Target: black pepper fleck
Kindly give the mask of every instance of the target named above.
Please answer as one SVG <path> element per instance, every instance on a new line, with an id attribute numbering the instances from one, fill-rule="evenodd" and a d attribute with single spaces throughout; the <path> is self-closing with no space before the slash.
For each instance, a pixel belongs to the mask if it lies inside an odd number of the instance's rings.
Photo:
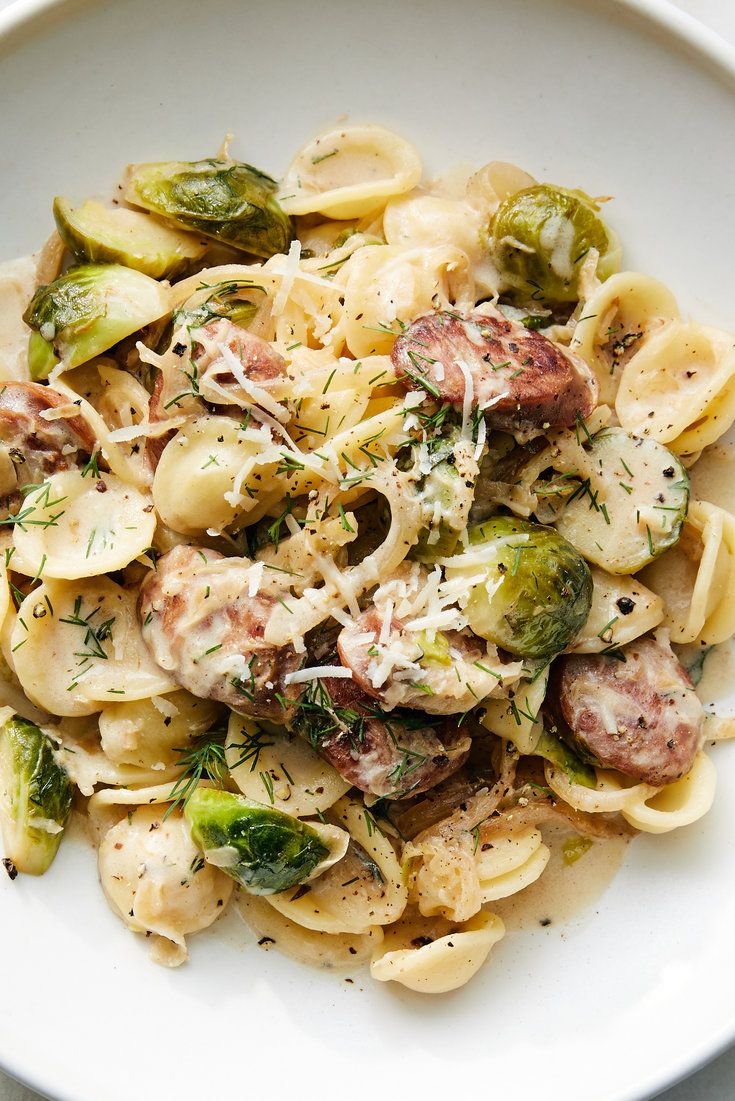
<path id="1" fill-rule="evenodd" d="M 13 861 L 8 858 L 3 858 L 2 863 L 11 881 L 15 880 L 18 875 L 18 871 Z"/>

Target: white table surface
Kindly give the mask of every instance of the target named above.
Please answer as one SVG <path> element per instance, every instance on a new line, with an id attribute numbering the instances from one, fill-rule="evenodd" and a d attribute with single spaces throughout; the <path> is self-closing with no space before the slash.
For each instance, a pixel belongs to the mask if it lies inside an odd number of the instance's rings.
<path id="1" fill-rule="evenodd" d="M 735 1097 L 735 1046 L 713 1062 L 680 1084 L 660 1095 L 660 1101 L 732 1101 Z M 670 0 L 678 7 L 692 15 L 735 45 L 735 0 Z M 39 1101 L 39 1095 L 14 1081 L 0 1071 L 0 1101 Z M 9 7 L 15 0 L 0 0 L 0 8 Z M 137 1101 L 150 1101 L 141 1096 Z"/>

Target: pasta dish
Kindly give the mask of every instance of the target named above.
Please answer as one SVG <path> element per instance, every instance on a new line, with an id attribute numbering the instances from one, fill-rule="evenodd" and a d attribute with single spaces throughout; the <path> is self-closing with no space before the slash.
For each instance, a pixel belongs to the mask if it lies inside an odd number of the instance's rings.
<path id="1" fill-rule="evenodd" d="M 502 902 L 533 886 L 557 858 L 562 869 L 597 861 L 608 840 L 676 830 L 704 816 L 714 799 L 716 774 L 707 746 L 734 734 L 734 723 L 696 689 L 735 633 L 735 518 L 701 492 L 703 472 L 735 417 L 735 339 L 729 334 L 682 318 L 672 293 L 653 277 L 627 270 L 602 197 L 538 180 L 502 161 L 427 181 L 411 143 L 379 126 L 353 125 L 325 132 L 303 145 L 280 182 L 222 150 L 211 160 L 131 165 L 112 202 L 53 200 L 57 230 L 36 255 L 0 266 L 0 543 L 0 824 L 5 868 L 11 877 L 48 871 L 73 817 L 83 819 L 97 847 L 100 882 L 111 909 L 169 967 L 188 959 L 187 940 L 236 904 L 261 944 L 325 967 L 369 966 L 372 976 L 431 994 L 458 988 L 476 974 L 503 935 Z"/>

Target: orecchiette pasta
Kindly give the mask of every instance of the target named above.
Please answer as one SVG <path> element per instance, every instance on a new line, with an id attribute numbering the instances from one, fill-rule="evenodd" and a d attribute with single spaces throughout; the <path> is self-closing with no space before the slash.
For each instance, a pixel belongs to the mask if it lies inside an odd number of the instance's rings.
<path id="1" fill-rule="evenodd" d="M 49 580 L 34 590 L 21 604 L 11 636 L 12 661 L 21 686 L 32 701 L 50 713 L 63 716 L 87 715 L 101 710 L 106 703 L 121 699 L 140 699 L 173 691 L 177 686 L 152 660 L 142 638 L 134 594 L 104 577 L 84 579 L 76 582 Z"/>
<path id="2" fill-rule="evenodd" d="M 311 140 L 297 154 L 287 173 L 282 186 L 280 200 L 283 207 L 289 214 L 302 215 L 318 212 L 339 219 L 361 217 L 383 207 L 388 198 L 410 191 L 420 181 L 421 163 L 416 151 L 407 141 L 378 126 L 365 125 L 331 130 Z"/>
<path id="3" fill-rule="evenodd" d="M 662 599 L 635 578 L 611 575 L 595 566 L 591 570 L 593 585 L 592 603 L 587 621 L 571 648 L 572 652 L 585 653 L 603 652 L 611 647 L 622 646 L 658 626 L 664 617 L 664 604 Z"/>
<path id="4" fill-rule="evenodd" d="M 495 734 L 508 740 L 522 753 L 532 753 L 536 747 L 543 730 L 543 724 L 540 718 L 540 709 L 546 695 L 548 684 L 548 669 L 540 668 L 530 680 L 522 680 L 510 690 L 507 698 L 490 699 L 486 700 L 481 720 L 484 725 Z"/>
<path id="5" fill-rule="evenodd" d="M 349 784 L 316 753 L 303 739 L 281 730 L 264 730 L 255 722 L 231 713 L 225 752 L 230 774 L 242 793 L 250 798 L 266 802 L 297 817 L 310 817 L 326 811 L 349 790 Z"/>
<path id="6" fill-rule="evenodd" d="M 298 891 L 268 896 L 269 901 L 284 917 L 311 930 L 332 933 L 365 933 L 372 927 L 386 925 L 399 918 L 407 902 L 407 892 L 400 865 L 390 840 L 382 834 L 369 812 L 356 801 L 344 797 L 333 806 L 334 820 L 348 830 L 352 842 L 344 858 L 313 884 L 308 892 Z"/>
<path id="7" fill-rule="evenodd" d="M 157 513 L 168 526 L 185 534 L 211 529 L 218 533 L 252 508 L 261 489 L 270 487 L 276 468 L 279 452 L 271 445 L 272 459 L 264 458 L 262 440 L 255 428 L 242 428 L 230 418 L 221 416 L 200 417 L 195 425 L 182 427 L 166 446 L 158 463 L 153 484 L 153 497 Z"/>
<path id="8" fill-rule="evenodd" d="M 99 714 L 99 729 L 102 750 L 109 760 L 116 763 L 151 769 L 162 769 L 176 764 L 182 749 L 214 726 L 221 712 L 220 708 L 211 701 L 198 698 L 183 690 L 161 695 L 155 695 L 137 700 L 123 700 L 106 704 Z"/>
<path id="9" fill-rule="evenodd" d="M 476 861 L 478 868 L 482 900 L 483 904 L 515 894 L 538 879 L 548 863 L 550 852 L 547 846 L 543 844 L 540 830 L 530 827 L 520 832 L 495 836 L 491 843 L 480 843 Z"/>
<path id="10" fill-rule="evenodd" d="M 381 981 L 396 981 L 412 990 L 424 993 L 444 993 L 464 985 L 479 969 L 487 958 L 493 946 L 503 937 L 505 930 L 502 920 L 492 913 L 482 912 L 435 940 L 419 937 L 420 944 L 405 948 L 393 947 L 393 936 L 385 938 L 371 964 L 371 976 Z"/>
<path id="11" fill-rule="evenodd" d="M 721 331 L 695 324 L 672 321 L 648 339 L 628 361 L 621 376 L 615 407 L 621 425 L 630 431 L 659 440 L 677 454 L 692 453 L 713 442 L 730 427 L 735 411 L 731 390 L 735 367 L 735 352 L 731 336 Z"/>
<path id="12" fill-rule="evenodd" d="M 429 195 L 413 196 L 390 201 L 384 212 L 383 227 L 387 244 L 400 246 L 406 249 L 429 249 L 443 246 L 449 239 L 474 262 L 480 259 L 482 250 L 480 235 L 482 224 L 482 214 L 468 203 L 449 200 Z"/>
<path id="13" fill-rule="evenodd" d="M 106 796 L 120 802 L 126 794 L 124 788 L 131 787 L 129 794 L 135 794 L 151 785 L 164 785 L 157 790 L 166 792 L 165 798 L 170 798 L 171 785 L 181 773 L 181 766 L 178 760 L 161 768 L 161 762 L 157 761 L 152 765 L 116 761 L 107 755 L 100 741 L 94 720 L 82 718 L 64 718 L 55 728 L 46 728 L 58 742 L 57 757 L 83 796 L 93 796 L 100 785 L 113 785 L 98 792 L 100 798 Z"/>
<path id="14" fill-rule="evenodd" d="M 704 753 L 699 753 L 690 772 L 680 780 L 661 789 L 651 797 L 628 803 L 622 811 L 623 817 L 634 827 L 644 832 L 663 833 L 688 825 L 698 820 L 708 812 L 713 803 L 716 785 L 716 772 L 710 760 Z"/>
<path id="15" fill-rule="evenodd" d="M 258 943 L 264 949 L 276 948 L 281 952 L 300 962 L 326 969 L 353 969 L 369 962 L 383 940 L 383 927 L 375 925 L 362 933 L 331 933 L 310 929 L 287 918 L 263 897 L 244 893 L 239 898 L 240 910 L 246 922 L 259 938 Z"/>
<path id="16" fill-rule="evenodd" d="M 735 629 L 735 520 L 729 513 L 706 502 L 694 501 L 690 504 L 682 540 L 660 560 L 643 571 L 646 582 L 663 600 L 666 611 L 663 623 L 669 630 L 673 641 L 682 644 L 697 641 L 706 646 L 730 640 Z"/>
<path id="17" fill-rule="evenodd" d="M 735 419 L 735 346 L 729 334 L 682 319 L 671 291 L 644 273 L 617 270 L 622 252 L 601 200 L 499 161 L 422 180 L 420 156 L 407 140 L 378 126 L 350 125 L 325 131 L 299 149 L 281 184 L 222 149 L 214 159 L 130 165 L 121 206 L 55 204 L 55 217 L 79 264 L 55 234 L 37 257 L 0 268 L 0 711 L 0 827 L 7 870 L 39 874 L 55 859 L 77 789 L 99 851 L 100 882 L 113 909 L 169 965 L 184 962 L 187 937 L 212 925 L 233 894 L 259 945 L 330 970 L 369 965 L 373 977 L 428 994 L 453 990 L 474 976 L 505 931 L 490 905 L 515 924 L 543 900 L 556 924 L 600 857 L 591 840 L 673 831 L 703 817 L 715 796 L 715 770 L 702 745 L 734 736 L 728 651 L 735 629 L 735 526 L 731 444 L 722 437 Z"/>
<path id="18" fill-rule="evenodd" d="M 662 284 L 651 277 L 635 272 L 622 272 L 608 278 L 583 305 L 583 314 L 575 327 L 572 347 L 593 368 L 600 390 L 600 401 L 610 405 L 614 403 L 623 370 L 629 361 L 642 347 L 647 339 L 668 322 L 679 318 L 678 306 L 672 293 Z"/>
<path id="19" fill-rule="evenodd" d="M 146 551 L 151 545 L 156 524 L 152 499 L 134 487 L 126 484 L 110 473 L 96 480 L 77 471 L 67 471 L 52 476 L 39 488 L 28 493 L 14 529 L 15 552 L 13 567 L 29 575 L 71 580 L 109 573 L 121 569 Z"/>
<path id="20" fill-rule="evenodd" d="M 389 352 L 402 324 L 406 324 L 413 318 L 434 309 L 449 308 L 465 309 L 473 299 L 474 286 L 467 255 L 455 246 L 441 245 L 426 249 L 386 245 L 382 246 L 368 246 L 356 252 L 344 266 L 337 277 L 344 288 L 344 308 L 342 328 L 348 349 L 356 357 Z"/>
<path id="21" fill-rule="evenodd" d="M 176 813 L 164 820 L 164 808 L 156 805 L 137 807 L 105 835 L 99 847 L 99 868 L 101 884 L 110 904 L 133 932 L 156 934 L 174 946 L 161 961 L 175 967 L 187 958 L 186 937 L 211 925 L 222 912 L 232 892 L 232 881 L 208 863 L 199 868 L 200 857 L 181 815 Z"/>
<path id="22" fill-rule="evenodd" d="M 0 263 L 0 376 L 3 381 L 26 378 L 28 371 L 27 360 L 28 328 L 21 317 L 38 283 L 44 281 L 39 273 L 39 259 L 38 255 Z"/>

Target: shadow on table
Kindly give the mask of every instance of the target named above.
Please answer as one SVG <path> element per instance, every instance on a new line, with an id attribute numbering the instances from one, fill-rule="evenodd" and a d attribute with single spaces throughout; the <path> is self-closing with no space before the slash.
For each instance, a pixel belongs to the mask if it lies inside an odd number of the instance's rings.
<path id="1" fill-rule="evenodd" d="M 734 1045 L 713 1062 L 707 1065 L 692 1077 L 685 1079 L 677 1085 L 657 1096 L 659 1101 L 730 1101 L 735 1095 L 735 1047 Z M 20 1094 L 17 1101 L 33 1101 Z"/>

